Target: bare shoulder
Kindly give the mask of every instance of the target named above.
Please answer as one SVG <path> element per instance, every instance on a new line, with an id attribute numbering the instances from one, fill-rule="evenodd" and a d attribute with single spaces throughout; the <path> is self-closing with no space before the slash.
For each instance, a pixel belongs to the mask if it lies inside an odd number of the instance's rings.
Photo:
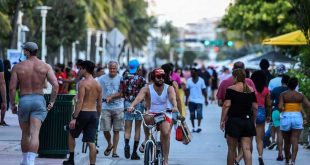
<path id="1" fill-rule="evenodd" d="M 141 92 L 148 93 L 149 93 L 149 91 L 148 84 L 146 87 L 145 85 L 142 89 L 141 87 Z"/>
<path id="2" fill-rule="evenodd" d="M 102 88 L 100 84 L 98 81 L 94 80 L 94 84 L 96 85 L 97 89 L 99 89 L 101 92 Z"/>
<path id="3" fill-rule="evenodd" d="M 83 80 L 80 80 L 78 86 L 80 87 L 84 87 L 86 84 L 87 83 L 85 79 L 81 79 Z"/>
<path id="4" fill-rule="evenodd" d="M 234 85 L 232 85 L 227 88 L 228 89 L 235 89 L 236 86 Z"/>
<path id="5" fill-rule="evenodd" d="M 52 69 L 51 65 L 46 63 L 44 63 L 45 67 L 49 69 Z"/>
<path id="6" fill-rule="evenodd" d="M 253 92 L 255 91 L 252 87 L 247 85 L 252 93 Z"/>
<path id="7" fill-rule="evenodd" d="M 22 63 L 17 63 L 19 64 L 15 64 L 12 69 L 12 72 L 18 70 L 20 68 L 20 64 Z"/>

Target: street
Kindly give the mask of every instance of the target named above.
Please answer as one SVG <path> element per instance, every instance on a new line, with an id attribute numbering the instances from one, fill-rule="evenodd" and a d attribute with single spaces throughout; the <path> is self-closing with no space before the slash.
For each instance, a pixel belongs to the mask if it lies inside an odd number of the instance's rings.
<path id="1" fill-rule="evenodd" d="M 192 133 L 193 137 L 192 142 L 188 145 L 184 145 L 181 143 L 174 140 L 175 136 L 174 130 L 171 135 L 171 142 L 170 157 L 169 164 L 174 165 L 222 165 L 226 164 L 227 147 L 226 142 L 223 136 L 223 132 L 219 129 L 220 109 L 217 105 L 212 104 L 207 107 L 204 107 L 204 118 L 202 122 L 202 132 L 198 133 Z M 0 127 L 0 156 L 1 164 L 10 165 L 14 165 L 19 164 L 21 157 L 19 142 L 21 135 L 17 122 L 17 116 L 13 115 L 9 111 L 7 118 L 8 123 L 11 127 Z M 124 156 L 124 146 L 123 131 L 120 135 L 120 140 L 117 153 L 119 154 L 120 158 L 112 158 L 111 155 L 107 157 L 102 154 L 107 145 L 102 133 L 99 134 L 99 153 L 97 156 L 97 164 L 102 165 L 121 165 L 126 164 L 130 165 L 143 164 L 143 156 L 140 152 L 141 160 L 137 161 L 125 159 Z M 82 146 L 81 137 L 77 141 L 75 163 L 78 165 L 83 165 L 88 164 L 88 153 L 86 154 L 81 153 Z M 281 165 L 285 163 L 283 162 L 276 161 L 277 153 L 275 149 L 271 151 L 266 149 L 264 151 L 264 160 L 266 165 Z M 300 145 L 296 164 L 306 164 L 310 159 L 310 150 L 303 149 Z M 63 159 L 59 159 L 38 158 L 35 164 L 42 165 L 44 164 L 49 165 L 57 165 L 62 164 Z M 258 165 L 258 156 L 255 143 L 254 141 L 253 164 Z M 130 144 L 132 149 L 133 140 L 131 140 Z M 191 130 L 191 126 L 188 120 L 187 122 Z"/>

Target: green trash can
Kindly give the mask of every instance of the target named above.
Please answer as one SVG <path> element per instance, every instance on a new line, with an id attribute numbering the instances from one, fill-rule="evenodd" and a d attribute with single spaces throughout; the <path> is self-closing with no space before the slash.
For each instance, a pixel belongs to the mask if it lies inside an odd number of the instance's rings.
<path id="1" fill-rule="evenodd" d="M 57 95 L 57 97 L 53 109 L 49 111 L 47 116 L 41 127 L 39 137 L 40 142 L 38 151 L 39 157 L 52 158 L 62 158 L 66 157 L 67 153 L 69 153 L 68 146 L 68 134 L 69 132 L 64 130 L 64 126 L 70 122 L 74 107 L 73 104 L 73 97 L 76 95 Z M 50 94 L 44 95 L 47 105 L 50 99 Z"/>

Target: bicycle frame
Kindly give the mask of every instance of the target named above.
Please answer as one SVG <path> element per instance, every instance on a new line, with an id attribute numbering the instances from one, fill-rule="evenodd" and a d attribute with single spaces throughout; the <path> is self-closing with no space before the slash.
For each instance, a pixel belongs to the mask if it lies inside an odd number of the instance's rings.
<path id="1" fill-rule="evenodd" d="M 160 139 L 160 130 L 157 130 L 157 123 L 152 124 L 148 125 L 145 120 L 144 116 L 152 116 L 152 120 L 156 114 L 143 114 L 139 111 L 134 109 L 133 114 L 137 114 L 141 115 L 144 126 L 145 126 L 148 128 L 149 134 L 145 143 L 145 146 L 147 146 L 150 142 L 152 144 L 149 146 L 153 146 L 152 151 L 152 155 L 151 157 L 155 159 L 153 160 L 154 159 L 148 160 L 144 160 L 146 161 L 150 161 L 146 163 L 149 164 L 162 164 L 163 160 L 164 162 L 163 156 Z M 167 111 L 163 111 L 159 113 L 164 113 Z M 143 158 L 146 158 L 146 154 L 145 157 Z M 144 148 L 146 149 L 148 147 Z"/>

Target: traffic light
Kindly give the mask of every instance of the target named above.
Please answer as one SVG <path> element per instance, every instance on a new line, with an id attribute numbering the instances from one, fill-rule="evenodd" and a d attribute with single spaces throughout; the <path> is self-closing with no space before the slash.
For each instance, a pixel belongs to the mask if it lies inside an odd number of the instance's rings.
<path id="1" fill-rule="evenodd" d="M 206 46 L 209 46 L 210 45 L 210 41 L 206 40 L 205 40 L 203 44 Z"/>
<path id="2" fill-rule="evenodd" d="M 227 41 L 226 45 L 230 47 L 232 47 L 234 44 L 234 42 L 232 41 Z"/>
<path id="3" fill-rule="evenodd" d="M 216 46 L 216 47 L 213 48 L 214 52 L 218 53 L 220 50 L 220 48 Z"/>

